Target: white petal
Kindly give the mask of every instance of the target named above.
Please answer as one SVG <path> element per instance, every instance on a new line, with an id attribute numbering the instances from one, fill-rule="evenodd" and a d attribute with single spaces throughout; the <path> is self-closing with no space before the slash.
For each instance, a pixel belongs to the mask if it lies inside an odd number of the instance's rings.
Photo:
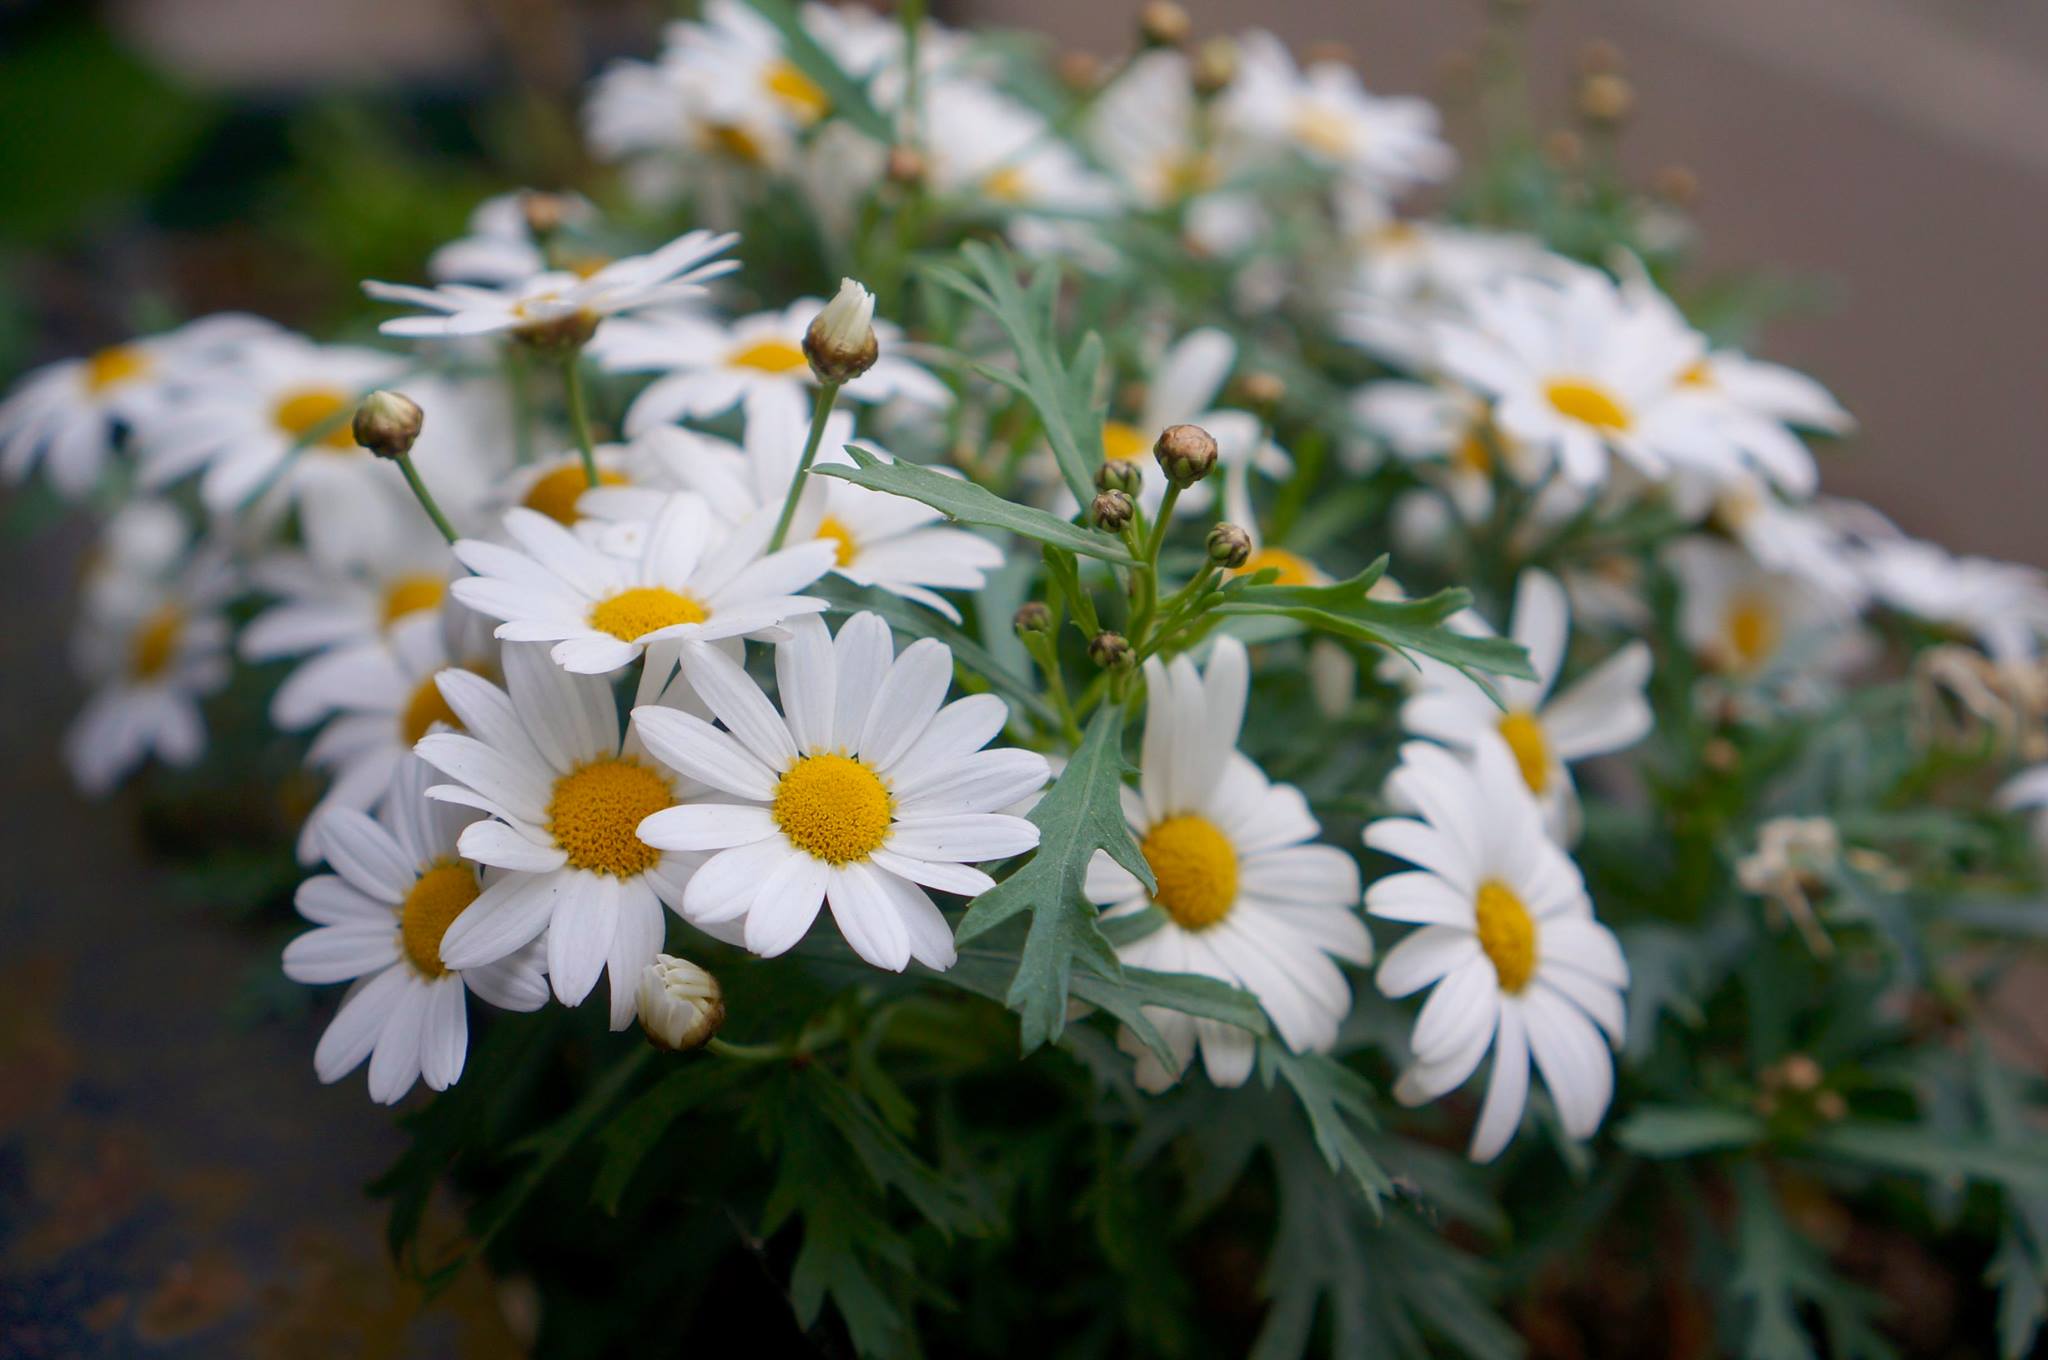
<path id="1" fill-rule="evenodd" d="M 523 947 L 546 930 L 568 875 L 560 870 L 552 873 L 505 876 L 487 887 L 449 926 L 439 945 L 443 965 L 460 971 L 492 963 Z"/>
<path id="2" fill-rule="evenodd" d="M 802 939 L 815 919 L 824 897 L 831 872 L 829 864 L 797 851 L 786 855 L 761 883 L 746 918 L 744 936 L 747 949 L 768 958 L 784 953 Z"/>
<path id="3" fill-rule="evenodd" d="M 674 806 L 652 814 L 640 823 L 636 833 L 646 844 L 668 851 L 711 851 L 751 844 L 776 834 L 776 824 L 768 807 L 704 803 Z"/>
<path id="4" fill-rule="evenodd" d="M 604 968 L 613 943 L 618 920 L 621 889 L 620 880 L 604 874 L 575 872 L 558 875 L 563 896 L 552 916 L 548 932 L 548 971 L 556 997 L 567 1005 L 577 1005 L 589 994 Z"/>
<path id="5" fill-rule="evenodd" d="M 1429 926 L 1410 934 L 1387 953 L 1375 976 L 1375 982 L 1384 995 L 1395 998 L 1406 996 L 1436 982 L 1451 972 L 1472 962 L 1479 952 L 1477 939 L 1467 931 L 1447 926 Z"/>
<path id="6" fill-rule="evenodd" d="M 1002 814 L 988 813 L 940 816 L 898 820 L 885 846 L 894 852 L 926 860 L 977 863 L 1006 858 L 1036 847 L 1039 839 L 1038 827 L 1023 818 Z"/>
<path id="7" fill-rule="evenodd" d="M 1519 1005 L 1507 998 L 1501 1007 L 1495 1039 L 1492 1075 L 1468 1153 L 1475 1162 L 1485 1163 L 1494 1160 L 1510 1141 L 1519 1126 L 1526 1102 L 1529 1060 L 1526 1030 Z"/>

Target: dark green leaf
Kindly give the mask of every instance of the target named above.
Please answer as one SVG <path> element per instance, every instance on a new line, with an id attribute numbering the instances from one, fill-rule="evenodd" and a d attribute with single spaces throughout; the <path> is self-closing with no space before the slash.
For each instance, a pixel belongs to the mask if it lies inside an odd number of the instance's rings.
<path id="1" fill-rule="evenodd" d="M 977 484 L 922 465 L 900 461 L 886 463 L 854 444 L 845 450 L 856 461 L 853 467 L 837 464 L 818 467 L 815 475 L 836 477 L 864 487 L 922 502 L 961 523 L 1005 530 L 1043 543 L 1117 564 L 1131 564 L 1135 561 L 1118 540 L 1097 530 L 1083 528 L 1044 511 L 1008 501 Z"/>
<path id="2" fill-rule="evenodd" d="M 1711 1106 L 1643 1106 L 1636 1110 L 1616 1127 L 1616 1137 L 1623 1146 L 1642 1156 L 1659 1159 L 1688 1157 L 1707 1152 L 1750 1146 L 1764 1139 L 1767 1131 L 1763 1121 L 1750 1111 Z"/>
<path id="3" fill-rule="evenodd" d="M 1851 1122 L 1824 1129 L 1809 1141 L 1814 1150 L 1885 1170 L 1943 1179 L 1966 1178 L 1993 1182 L 2017 1194 L 2048 1193 L 2048 1147 L 2037 1138 L 2027 1143 L 2005 1145 L 1977 1139 L 1960 1139 L 1910 1125 Z"/>
<path id="4" fill-rule="evenodd" d="M 895 132 L 889 120 L 876 109 L 864 90 L 811 35 L 801 22 L 798 6 L 791 0 L 746 0 L 750 5 L 782 33 L 785 56 L 827 96 L 830 117 L 843 120 L 867 135 L 886 144 L 895 141 Z"/>

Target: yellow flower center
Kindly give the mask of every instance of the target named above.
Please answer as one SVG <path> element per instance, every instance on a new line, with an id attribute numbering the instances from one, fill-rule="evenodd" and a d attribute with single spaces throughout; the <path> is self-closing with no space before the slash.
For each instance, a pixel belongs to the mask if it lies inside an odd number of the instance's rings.
<path id="1" fill-rule="evenodd" d="M 350 423 L 346 417 L 354 405 L 348 394 L 337 388 L 321 386 L 294 389 L 281 396 L 273 407 L 272 416 L 275 426 L 297 442 L 314 444 L 335 451 L 353 451 L 357 448 Z"/>
<path id="2" fill-rule="evenodd" d="M 761 164 L 766 158 L 758 141 L 744 128 L 735 124 L 714 124 L 705 128 L 703 134 L 706 149 L 749 164 Z"/>
<path id="3" fill-rule="evenodd" d="M 587 280 L 614 262 L 611 257 L 596 253 L 573 254 L 558 257 L 557 266 L 573 274 L 580 279 Z"/>
<path id="4" fill-rule="evenodd" d="M 1330 159 L 1342 159 L 1352 154 L 1355 136 L 1355 125 L 1338 113 L 1318 105 L 1307 105 L 1300 108 L 1293 122 L 1292 129 L 1295 139 L 1308 149 Z"/>
<path id="5" fill-rule="evenodd" d="M 1539 722 L 1530 712 L 1514 711 L 1505 715 L 1498 724 L 1498 731 L 1511 750 L 1526 784 L 1533 793 L 1540 794 L 1545 791 L 1550 779 L 1550 754 L 1547 739 Z"/>
<path id="6" fill-rule="evenodd" d="M 1213 157 L 1201 152 L 1173 153 L 1162 160 L 1160 175 L 1167 192 L 1175 198 L 1187 198 L 1203 193 L 1215 187 L 1221 177 Z"/>
<path id="7" fill-rule="evenodd" d="M 1678 381 L 1681 386 L 1697 388 L 1711 388 L 1716 384 L 1710 360 L 1703 358 L 1696 361 L 1681 374 Z"/>
<path id="8" fill-rule="evenodd" d="M 150 355 L 138 346 L 117 345 L 99 350 L 86 360 L 85 379 L 88 391 L 97 394 L 147 374 L 154 365 Z"/>
<path id="9" fill-rule="evenodd" d="M 816 122 L 829 111 L 830 100 L 822 89 L 789 60 L 781 59 L 768 66 L 762 74 L 762 87 L 786 106 L 799 122 L 807 125 Z"/>
<path id="10" fill-rule="evenodd" d="M 772 337 L 752 342 L 733 352 L 727 359 L 728 366 L 751 369 L 772 374 L 788 373 L 807 367 L 808 361 L 799 346 L 779 337 Z"/>
<path id="11" fill-rule="evenodd" d="M 1502 991 L 1517 995 L 1525 988 L 1535 972 L 1537 963 L 1537 942 L 1534 922 L 1525 905 L 1512 889 L 1497 879 L 1480 884 L 1475 901 L 1476 931 L 1481 948 L 1493 965 Z"/>
<path id="12" fill-rule="evenodd" d="M 1140 460 L 1149 454 L 1152 442 L 1136 427 L 1125 422 L 1110 420 L 1104 423 L 1102 435 L 1105 462 L 1132 462 Z"/>
<path id="13" fill-rule="evenodd" d="M 819 860 L 836 865 L 865 860 L 886 841 L 893 814 L 893 799 L 884 780 L 861 760 L 838 753 L 823 753 L 799 758 L 780 779 L 771 810 L 776 824 L 793 845 Z"/>
<path id="14" fill-rule="evenodd" d="M 1304 586 L 1317 584 L 1321 579 L 1321 573 L 1305 558 L 1281 548 L 1265 547 L 1255 550 L 1242 567 L 1228 574 L 1235 576 L 1246 575 L 1266 570 L 1275 570 L 1278 574 L 1270 584 L 1282 586 Z"/>
<path id="15" fill-rule="evenodd" d="M 647 817 L 676 803 L 671 786 L 658 774 L 638 761 L 622 757 L 593 761 L 556 780 L 549 805 L 547 829 L 575 868 L 622 878 L 636 876 L 655 866 L 661 853 L 638 838 L 637 826 Z"/>
<path id="16" fill-rule="evenodd" d="M 549 471 L 534 481 L 522 500 L 523 506 L 543 514 L 565 526 L 573 526 L 578 520 L 577 503 L 585 490 L 590 489 L 586 472 L 579 461 L 569 461 Z M 613 486 L 628 484 L 629 479 L 622 474 L 601 468 L 599 472 L 599 484 Z"/>
<path id="17" fill-rule="evenodd" d="M 1559 414 L 1595 428 L 1605 433 L 1624 432 L 1632 427 L 1632 418 L 1625 404 L 1607 388 L 1590 380 L 1578 378 L 1560 378 L 1548 382 L 1544 389 L 1547 400 Z"/>
<path id="18" fill-rule="evenodd" d="M 134 678 L 149 681 L 164 672 L 173 660 L 182 631 L 183 614 L 176 606 L 167 604 L 159 608 L 144 621 L 133 637 L 131 663 Z"/>
<path id="19" fill-rule="evenodd" d="M 1007 165 L 998 168 L 985 177 L 982 183 L 982 190 L 985 196 L 997 202 L 1013 204 L 1022 202 L 1029 196 L 1030 186 L 1029 178 L 1020 166 Z"/>
<path id="20" fill-rule="evenodd" d="M 400 619 L 412 614 L 437 608 L 445 597 L 446 581 L 440 576 L 424 574 L 411 574 L 396 578 L 385 587 L 382 605 L 382 622 L 387 629 Z"/>
<path id="21" fill-rule="evenodd" d="M 1238 883 L 1238 859 L 1229 839 L 1210 820 L 1197 814 L 1185 814 L 1158 821 L 1142 840 L 1140 850 L 1158 882 L 1153 901 L 1181 928 L 1196 932 L 1222 921 L 1235 906 Z"/>
<path id="22" fill-rule="evenodd" d="M 429 675 L 416 686 L 401 713 L 400 728 L 405 744 L 409 747 L 415 744 L 439 721 L 458 731 L 463 730 L 463 725 L 440 691 L 433 676 Z"/>
<path id="23" fill-rule="evenodd" d="M 1723 619 L 1723 635 L 1730 654 L 1737 665 L 1745 668 L 1757 666 L 1776 650 L 1780 635 L 1780 621 L 1771 601 L 1758 591 L 1739 592 L 1730 599 Z"/>
<path id="24" fill-rule="evenodd" d="M 834 517 L 827 515 L 821 521 L 817 529 L 816 538 L 835 543 L 836 565 L 842 568 L 851 565 L 857 556 L 858 548 L 855 538 L 845 525 Z"/>
<path id="25" fill-rule="evenodd" d="M 443 859 L 423 872 L 407 895 L 400 909 L 400 932 L 403 949 L 409 961 L 424 977 L 439 978 L 449 971 L 440 958 L 440 943 L 450 925 L 481 893 L 476 871 L 466 863 Z"/>
<path id="26" fill-rule="evenodd" d="M 631 588 L 597 604 L 589 614 L 590 625 L 623 641 L 631 642 L 659 629 L 686 623 L 703 623 L 709 616 L 709 610 L 690 595 L 659 586 Z"/>
<path id="27" fill-rule="evenodd" d="M 1451 461 L 1458 470 L 1490 478 L 1495 462 L 1492 446 L 1482 425 L 1471 425 L 1452 451 Z"/>

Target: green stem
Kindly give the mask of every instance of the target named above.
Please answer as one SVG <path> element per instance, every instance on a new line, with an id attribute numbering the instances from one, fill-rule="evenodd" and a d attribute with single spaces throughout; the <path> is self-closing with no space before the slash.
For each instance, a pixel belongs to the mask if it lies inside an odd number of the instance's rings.
<path id="1" fill-rule="evenodd" d="M 786 1060 L 792 1056 L 793 1050 L 787 1046 L 779 1045 L 734 1043 L 714 1036 L 704 1044 L 706 1050 L 719 1056 L 737 1061 L 756 1062 L 773 1062 Z"/>
<path id="2" fill-rule="evenodd" d="M 601 484 L 588 420 L 586 399 L 580 366 L 580 349 L 570 350 L 563 360 L 563 373 L 568 412 L 589 487 L 595 488 Z"/>
<path id="3" fill-rule="evenodd" d="M 525 351 L 517 344 L 505 346 L 504 363 L 512 409 L 514 450 L 517 463 L 523 467 L 533 460 L 534 427 L 535 419 L 532 398 L 530 367 Z"/>
<path id="4" fill-rule="evenodd" d="M 839 392 L 840 383 L 821 383 L 806 444 L 794 474 L 773 534 L 766 550 L 771 554 L 782 548 L 794 516 L 799 498 L 821 442 L 826 424 Z"/>
<path id="5" fill-rule="evenodd" d="M 1061 721 L 1063 734 L 1074 747 L 1080 746 L 1083 735 L 1070 698 L 1059 662 L 1055 628 L 1053 632 L 1042 634 L 1028 634 L 1023 640 L 1027 650 L 1036 662 L 1046 679 L 1048 694 Z"/>
<path id="6" fill-rule="evenodd" d="M 410 488 L 425 512 L 448 543 L 452 545 L 457 541 L 458 535 L 426 487 L 409 454 L 400 454 L 396 460 Z"/>

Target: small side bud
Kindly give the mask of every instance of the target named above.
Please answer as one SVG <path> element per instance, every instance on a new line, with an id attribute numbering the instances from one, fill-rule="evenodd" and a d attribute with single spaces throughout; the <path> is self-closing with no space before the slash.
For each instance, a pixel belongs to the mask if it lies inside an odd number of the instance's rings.
<path id="1" fill-rule="evenodd" d="M 1129 459 L 1107 459 L 1097 469 L 1094 479 L 1098 491 L 1118 491 L 1133 497 L 1142 489 L 1143 477 L 1142 469 Z"/>
<path id="2" fill-rule="evenodd" d="M 354 415 L 352 429 L 355 443 L 379 457 L 393 459 L 407 456 L 423 428 L 423 412 L 419 405 L 401 393 L 377 389 L 368 394 L 358 406 Z"/>
<path id="3" fill-rule="evenodd" d="M 1013 628 L 1020 634 L 1041 634 L 1049 631 L 1052 624 L 1051 611 L 1045 603 L 1038 601 L 1028 601 L 1017 609 L 1013 617 Z"/>
<path id="4" fill-rule="evenodd" d="M 1100 528 L 1111 533 L 1119 533 L 1131 523 L 1135 508 L 1132 498 L 1124 492 L 1117 490 L 1105 490 L 1094 497 L 1090 509 L 1091 520 Z"/>
<path id="5" fill-rule="evenodd" d="M 657 1048 L 681 1052 L 700 1048 L 717 1034 L 726 1016 L 721 986 L 715 977 L 694 963 L 663 953 L 643 970 L 636 993 L 637 1016 L 648 1041 Z"/>
<path id="6" fill-rule="evenodd" d="M 1689 207 L 1695 204 L 1700 196 L 1701 186 L 1698 175 L 1688 167 L 1681 164 L 1672 164 L 1659 169 L 1652 178 L 1652 188 L 1657 195 L 1675 206 Z"/>
<path id="7" fill-rule="evenodd" d="M 1076 94 L 1088 94 L 1096 90 L 1102 83 L 1103 67 L 1101 60 L 1093 53 L 1079 49 L 1070 49 L 1060 54 L 1056 63 L 1056 73 L 1062 84 Z"/>
<path id="8" fill-rule="evenodd" d="M 1246 403 L 1256 408 L 1269 409 L 1275 407 L 1285 398 L 1286 384 L 1279 375 L 1268 371 L 1255 371 L 1246 375 L 1241 381 L 1241 390 Z"/>
<path id="9" fill-rule="evenodd" d="M 529 232 L 536 238 L 544 242 L 561 231 L 574 213 L 574 205 L 571 199 L 563 195 L 538 191 L 529 191 L 522 194 L 518 200 L 521 213 Z"/>
<path id="10" fill-rule="evenodd" d="M 1809 1055 L 1802 1053 L 1795 1053 L 1783 1060 L 1779 1067 L 1779 1074 L 1785 1087 L 1800 1093 L 1811 1093 L 1820 1087 L 1824 1078 L 1824 1073 L 1819 1063 Z"/>
<path id="11" fill-rule="evenodd" d="M 1138 26 L 1141 39 L 1148 47 L 1179 47 L 1187 41 L 1192 31 L 1192 21 L 1187 9 L 1172 0 L 1149 0 L 1139 8 Z"/>
<path id="12" fill-rule="evenodd" d="M 915 147 L 903 144 L 891 146 L 888 153 L 885 170 L 888 181 L 893 184 L 906 187 L 921 184 L 926 178 L 929 168 L 926 156 Z"/>
<path id="13" fill-rule="evenodd" d="M 1237 570 L 1245 565 L 1252 553 L 1252 543 L 1250 535 L 1243 527 L 1227 522 L 1219 522 L 1209 531 L 1206 541 L 1206 553 L 1209 561 L 1227 570 Z"/>
<path id="14" fill-rule="evenodd" d="M 1099 633 L 1090 641 L 1088 650 L 1091 660 L 1098 666 L 1107 670 L 1127 665 L 1131 656 L 1131 648 L 1126 638 L 1120 634 L 1109 631 Z"/>
<path id="15" fill-rule="evenodd" d="M 1154 447 L 1155 458 L 1169 480 L 1183 487 L 1199 482 L 1213 472 L 1218 456 L 1218 447 L 1213 437 L 1202 427 L 1191 424 L 1179 424 L 1167 427 L 1159 436 Z"/>
<path id="16" fill-rule="evenodd" d="M 1576 104 L 1580 115 L 1590 123 L 1606 126 L 1618 125 L 1626 120 L 1634 108 L 1635 94 L 1632 83 L 1623 76 L 1608 71 L 1587 77 L 1578 86 Z"/>
<path id="17" fill-rule="evenodd" d="M 878 345 L 872 322 L 875 298 L 862 285 L 851 279 L 843 279 L 838 292 L 810 324 L 801 345 L 815 376 L 821 383 L 842 384 L 865 373 L 877 361 Z"/>
<path id="18" fill-rule="evenodd" d="M 1234 82 L 1238 68 L 1238 52 L 1235 42 L 1227 37 L 1213 37 L 1201 43 L 1194 54 L 1190 73 L 1192 85 L 1198 98 L 1209 99 L 1221 94 Z"/>

